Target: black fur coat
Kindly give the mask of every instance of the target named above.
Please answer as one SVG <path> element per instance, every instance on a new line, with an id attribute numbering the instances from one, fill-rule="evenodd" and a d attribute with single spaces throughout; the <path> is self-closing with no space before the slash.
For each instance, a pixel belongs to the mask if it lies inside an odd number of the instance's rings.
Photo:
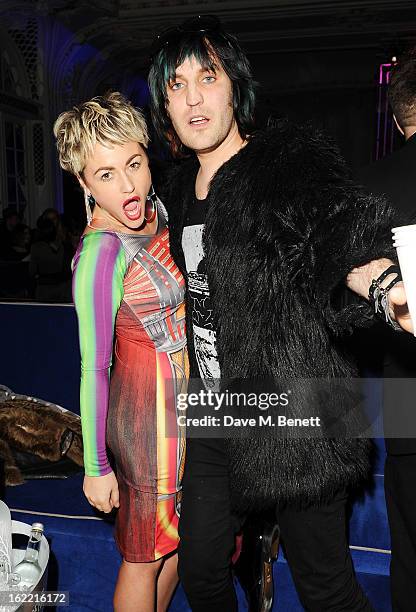
<path id="1" fill-rule="evenodd" d="M 255 133 L 244 148 L 220 168 L 211 182 L 204 238 L 207 272 L 217 332 L 217 347 L 222 376 L 244 378 L 273 377 L 351 377 L 355 370 L 339 349 L 343 335 L 356 325 L 365 325 L 372 320 L 371 308 L 364 300 L 342 307 L 333 302 L 335 293 L 353 268 L 381 257 L 395 257 L 391 245 L 391 211 L 383 200 L 364 195 L 351 183 L 346 166 L 335 147 L 319 133 L 301 129 L 287 122 L 282 122 L 269 129 Z M 241 512 L 260 509 L 273 504 L 295 503 L 302 506 L 319 503 L 341 488 L 355 486 L 368 476 L 370 441 L 343 437 L 320 439 L 280 439 L 270 438 L 234 439 L 229 442 L 230 479 L 234 509 Z M 194 158 L 180 164 L 172 174 L 164 198 L 168 209 L 172 254 L 186 277 L 181 241 L 185 214 L 193 199 L 198 162 Z M 192 343 L 192 327 L 188 322 L 191 375 L 197 375 Z"/>

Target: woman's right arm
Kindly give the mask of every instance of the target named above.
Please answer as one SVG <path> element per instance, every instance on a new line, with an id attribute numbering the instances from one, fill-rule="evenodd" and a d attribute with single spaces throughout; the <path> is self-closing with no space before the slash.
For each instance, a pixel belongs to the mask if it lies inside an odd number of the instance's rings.
<path id="1" fill-rule="evenodd" d="M 115 489 L 117 483 L 107 457 L 105 436 L 109 393 L 110 371 L 112 361 L 115 318 L 123 297 L 123 281 L 126 269 L 126 264 L 123 248 L 117 236 L 109 233 L 97 232 L 85 235 L 74 259 L 73 274 L 73 297 L 78 319 L 81 360 L 81 376 L 80 399 L 82 429 L 83 433 L 85 474 L 84 491 L 89 501 L 100 510 L 110 511 L 116 499 L 118 504 L 118 493 Z"/>

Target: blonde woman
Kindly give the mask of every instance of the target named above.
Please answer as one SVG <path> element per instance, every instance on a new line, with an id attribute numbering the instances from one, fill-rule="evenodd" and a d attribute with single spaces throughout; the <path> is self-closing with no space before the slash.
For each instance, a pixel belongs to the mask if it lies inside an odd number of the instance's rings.
<path id="1" fill-rule="evenodd" d="M 184 459 L 184 437 L 177 427 L 175 396 L 185 383 L 187 367 L 184 302 L 184 279 L 170 256 L 166 211 L 153 192 L 146 150 L 148 138 L 144 117 L 118 92 L 88 101 L 59 116 L 54 127 L 61 166 L 76 176 L 84 192 L 88 222 L 73 262 L 73 296 L 78 318 L 82 366 L 80 395 L 85 467 L 84 492 L 89 502 L 104 513 L 118 507 L 115 534 L 116 542 L 123 558 L 114 595 L 114 609 L 121 612 L 142 611 L 166 610 L 177 582 L 176 558 L 178 515 L 178 499 Z M 116 466 L 115 473 L 107 455 L 107 445 L 111 450 Z"/>

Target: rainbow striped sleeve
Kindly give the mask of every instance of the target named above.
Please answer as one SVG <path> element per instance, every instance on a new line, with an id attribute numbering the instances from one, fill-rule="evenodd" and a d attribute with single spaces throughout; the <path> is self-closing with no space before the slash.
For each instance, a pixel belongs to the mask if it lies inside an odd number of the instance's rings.
<path id="1" fill-rule="evenodd" d="M 117 236 L 110 233 L 96 232 L 84 235 L 73 261 L 73 297 L 78 319 L 81 360 L 81 380 L 80 395 L 81 419 L 83 436 L 85 473 L 89 476 L 99 476 L 108 474 L 111 470 L 106 451 L 106 423 L 108 408 L 110 369 L 112 361 L 115 318 L 123 297 L 123 281 L 126 270 L 126 262 L 123 248 Z"/>

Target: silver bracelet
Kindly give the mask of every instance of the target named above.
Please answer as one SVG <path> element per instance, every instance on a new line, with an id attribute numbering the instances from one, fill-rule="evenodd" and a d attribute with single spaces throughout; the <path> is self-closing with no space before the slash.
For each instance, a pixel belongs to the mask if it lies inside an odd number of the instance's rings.
<path id="1" fill-rule="evenodd" d="M 378 279 L 373 279 L 369 291 L 369 300 L 373 303 L 375 312 L 376 315 L 384 319 L 386 323 L 392 327 L 396 331 L 403 331 L 399 324 L 392 318 L 390 313 L 388 296 L 390 289 L 402 280 L 400 269 L 398 266 L 392 266 L 384 271 Z M 396 273 L 396 277 L 385 287 L 381 287 L 381 283 L 386 277 L 392 273 Z"/>

